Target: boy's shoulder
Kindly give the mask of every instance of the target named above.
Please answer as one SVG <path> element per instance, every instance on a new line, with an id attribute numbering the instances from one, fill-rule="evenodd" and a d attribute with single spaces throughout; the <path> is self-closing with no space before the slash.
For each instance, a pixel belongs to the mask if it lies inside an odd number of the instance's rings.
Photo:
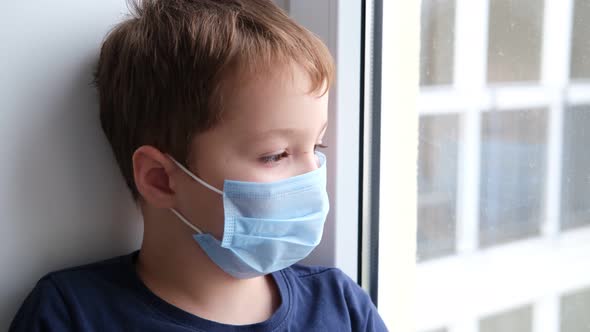
<path id="1" fill-rule="evenodd" d="M 292 276 L 301 280 L 308 280 L 306 279 L 319 280 L 325 282 L 329 281 L 357 285 L 349 276 L 340 269 L 335 267 L 331 267 L 297 264 L 295 264 L 290 267 L 284 270 L 288 274 L 292 275 Z"/>
<path id="2" fill-rule="evenodd" d="M 95 312 L 97 308 L 116 308 L 125 303 L 129 304 L 133 299 L 129 290 L 133 287 L 132 266 L 133 253 L 92 263 L 54 271 L 45 275 L 38 281 L 21 306 L 11 324 L 10 331 L 61 331 L 84 330 L 83 326 L 93 319 L 100 319 L 102 314 Z M 125 313 L 121 309 L 117 312 Z"/>
<path id="3" fill-rule="evenodd" d="M 299 307 L 294 309 L 297 317 L 320 316 L 324 322 L 330 322 L 325 326 L 336 326 L 341 322 L 345 322 L 343 329 L 352 328 L 353 331 L 387 331 L 387 330 L 368 293 L 343 271 L 337 268 L 296 264 L 281 271 L 292 285 L 292 294 L 300 303 Z"/>
<path id="4" fill-rule="evenodd" d="M 371 301 L 367 293 L 350 277 L 339 268 L 318 266 L 309 266 L 296 264 L 282 271 L 286 278 L 293 280 L 295 292 L 299 291 L 298 288 L 303 288 L 313 292 L 315 294 L 332 295 L 341 296 L 348 301 L 358 302 L 358 301 L 367 303 Z"/>
<path id="5" fill-rule="evenodd" d="M 78 286 L 81 284 L 95 283 L 99 281 L 103 282 L 108 281 L 120 281 L 122 277 L 129 274 L 129 268 L 132 267 L 132 257 L 136 252 L 128 254 L 114 257 L 85 264 L 53 271 L 48 273 L 41 278 L 38 283 L 42 283 L 48 281 L 60 287 L 72 286 Z"/>
<path id="6" fill-rule="evenodd" d="M 333 267 L 328 267 L 311 265 L 295 264 L 284 270 L 286 270 L 299 278 L 305 278 L 314 276 L 323 277 L 320 275 L 324 274 L 328 277 L 333 277 L 338 274 L 342 274 L 343 272 L 337 268 Z"/>

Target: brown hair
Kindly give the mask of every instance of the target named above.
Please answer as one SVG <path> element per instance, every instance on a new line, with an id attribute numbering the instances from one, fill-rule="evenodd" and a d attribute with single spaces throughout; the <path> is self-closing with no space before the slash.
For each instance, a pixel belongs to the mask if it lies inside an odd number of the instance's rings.
<path id="1" fill-rule="evenodd" d="M 139 194 L 134 182 L 132 156 L 135 150 L 142 145 L 151 145 L 169 154 L 182 163 L 188 163 L 191 139 L 197 134 L 211 128 L 220 120 L 222 113 L 221 95 L 223 83 L 270 71 L 283 65 L 294 63 L 300 65 L 308 74 L 312 83 L 311 92 L 325 93 L 332 83 L 334 72 L 333 61 L 325 45 L 313 34 L 293 21 L 270 0 L 135 0 L 130 3 L 131 16 L 111 30 L 103 43 L 94 79 L 99 95 L 101 126 L 112 147 L 115 157 L 134 198 L 138 200 Z"/>

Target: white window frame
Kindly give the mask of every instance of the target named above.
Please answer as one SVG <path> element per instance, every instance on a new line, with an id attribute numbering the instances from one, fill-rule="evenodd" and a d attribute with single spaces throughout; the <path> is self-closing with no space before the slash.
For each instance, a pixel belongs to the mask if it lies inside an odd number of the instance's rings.
<path id="1" fill-rule="evenodd" d="M 379 209 L 379 235 L 378 286 L 379 311 L 391 331 L 415 332 L 415 321 L 414 312 L 415 292 L 414 288 L 415 277 L 417 198 L 417 177 L 418 117 L 416 113 L 418 96 L 420 33 L 420 1 L 394 0 L 383 0 L 382 42 L 381 115 L 381 130 Z"/>

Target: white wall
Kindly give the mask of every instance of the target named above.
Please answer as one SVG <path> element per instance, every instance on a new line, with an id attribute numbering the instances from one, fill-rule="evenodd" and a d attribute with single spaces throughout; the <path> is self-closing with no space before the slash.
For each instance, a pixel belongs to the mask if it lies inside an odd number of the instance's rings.
<path id="1" fill-rule="evenodd" d="M 123 0 L 46 0 L 42 1 L 0 1 L 0 242 L 0 331 L 5 331 L 15 312 L 36 281 L 49 271 L 127 252 L 138 246 L 142 225 L 99 126 L 96 97 L 90 84 L 92 72 L 102 38 L 124 9 Z"/>
<path id="2" fill-rule="evenodd" d="M 290 0 L 275 0 L 273 1 L 282 8 L 288 11 L 289 11 L 289 6 Z"/>

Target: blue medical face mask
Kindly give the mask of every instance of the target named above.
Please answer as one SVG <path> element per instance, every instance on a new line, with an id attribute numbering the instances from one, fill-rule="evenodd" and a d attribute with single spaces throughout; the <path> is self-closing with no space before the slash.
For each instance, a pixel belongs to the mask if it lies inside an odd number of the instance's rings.
<path id="1" fill-rule="evenodd" d="M 309 255 L 321 240 L 324 224 L 329 208 L 329 202 L 326 190 L 326 158 L 321 152 L 315 152 L 320 165 L 317 169 L 307 173 L 282 180 L 265 183 L 225 180 L 222 192 L 196 176 L 178 162 L 172 159 L 183 171 L 196 181 L 223 197 L 224 217 L 224 228 L 223 237 L 221 241 L 209 234 L 203 232 L 191 223 L 175 209 L 171 209 L 173 214 L 198 233 L 192 236 L 213 262 L 230 275 L 242 279 L 264 275 L 290 266 Z"/>

